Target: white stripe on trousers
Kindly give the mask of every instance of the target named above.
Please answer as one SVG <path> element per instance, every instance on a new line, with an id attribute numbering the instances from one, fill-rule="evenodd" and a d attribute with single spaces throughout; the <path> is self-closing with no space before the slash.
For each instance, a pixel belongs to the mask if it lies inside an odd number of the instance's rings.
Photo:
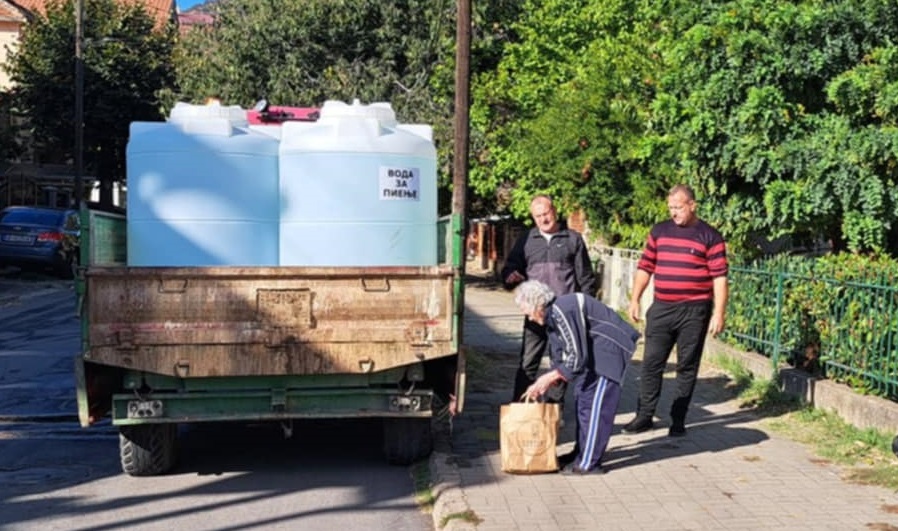
<path id="1" fill-rule="evenodd" d="M 601 427 L 601 414 L 604 397 L 608 382 L 607 378 L 603 376 L 599 376 L 594 394 L 592 400 L 589 423 L 587 427 L 586 436 L 585 447 L 581 449 L 581 458 L 577 466 L 582 469 L 586 469 L 592 461 L 596 443 Z"/>

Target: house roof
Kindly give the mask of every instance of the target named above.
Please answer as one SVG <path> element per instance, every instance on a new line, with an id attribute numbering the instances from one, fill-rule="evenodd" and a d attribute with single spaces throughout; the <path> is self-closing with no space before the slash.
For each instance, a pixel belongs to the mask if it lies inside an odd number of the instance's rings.
<path id="1" fill-rule="evenodd" d="M 43 12 L 44 8 L 45 0 L 12 0 L 11 4 L 12 3 L 17 5 L 20 7 L 32 12 Z"/>
<path id="2" fill-rule="evenodd" d="M 213 15 L 205 12 L 198 12 L 188 11 L 179 14 L 178 17 L 181 22 L 186 22 L 190 24 L 209 24 L 213 23 L 215 19 Z"/>
<path id="3" fill-rule="evenodd" d="M 0 0 L 0 21 L 25 22 L 26 20 L 24 9 L 9 0 Z"/>
<path id="4" fill-rule="evenodd" d="M 175 0 L 118 0 L 124 2 L 143 4 L 150 15 L 155 18 L 157 28 L 163 26 L 173 18 L 175 11 Z M 53 0 L 6 0 L 19 6 L 33 13 L 39 13 L 44 14 L 46 11 L 46 5 Z"/>

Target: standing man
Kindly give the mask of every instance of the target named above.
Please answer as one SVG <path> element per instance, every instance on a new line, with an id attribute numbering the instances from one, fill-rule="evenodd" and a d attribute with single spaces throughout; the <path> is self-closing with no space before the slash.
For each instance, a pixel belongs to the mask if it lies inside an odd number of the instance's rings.
<path id="1" fill-rule="evenodd" d="M 537 195 L 531 200 L 530 212 L 536 225 L 518 239 L 508 255 L 504 266 L 500 274 L 507 289 L 512 289 L 525 280 L 538 280 L 549 286 L 556 295 L 580 292 L 593 296 L 595 292 L 595 276 L 584 240 L 578 232 L 569 229 L 559 221 L 551 198 L 546 195 Z M 517 401 L 535 380 L 547 345 L 546 331 L 542 325 L 525 317 L 519 367 L 516 372 L 512 401 Z M 563 402 L 566 386 L 562 382 L 547 393 L 549 401 Z"/>
<path id="2" fill-rule="evenodd" d="M 685 417 L 694 391 L 706 336 L 709 332 L 714 336 L 723 331 L 728 290 L 727 281 L 728 266 L 725 241 L 719 232 L 696 216 L 695 194 L 690 187 L 680 184 L 671 189 L 668 196 L 668 209 L 672 219 L 656 224 L 651 230 L 636 272 L 629 307 L 629 317 L 636 323 L 640 318 L 640 298 L 654 274 L 654 299 L 646 314 L 645 347 L 641 374 L 639 399 L 635 418 L 622 428 L 625 433 L 640 433 L 653 428 L 653 418 L 660 395 L 665 367 L 675 344 L 677 348 L 676 389 L 670 413 L 671 421 L 669 436 L 682 436 L 686 434 Z"/>
<path id="3" fill-rule="evenodd" d="M 515 291 L 515 301 L 532 322 L 543 324 L 547 332 L 552 370 L 540 376 L 525 392 L 528 397 L 539 398 L 559 381 L 572 382 L 576 415 L 576 440 L 574 454 L 558 458 L 560 463 L 569 465 L 562 469 L 562 473 L 575 474 L 602 473 L 601 460 L 610 438 L 621 393 L 621 383 L 636 346 L 640 333 L 603 303 L 592 297 L 579 293 L 556 296 L 548 286 L 538 281 L 525 281 Z"/>

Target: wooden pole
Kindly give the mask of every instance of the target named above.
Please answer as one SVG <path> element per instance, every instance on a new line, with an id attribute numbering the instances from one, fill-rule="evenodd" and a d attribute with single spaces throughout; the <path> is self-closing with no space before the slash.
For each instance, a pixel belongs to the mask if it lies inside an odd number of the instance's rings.
<path id="1" fill-rule="evenodd" d="M 74 208 L 80 208 L 83 195 L 83 134 L 84 130 L 83 123 L 84 76 L 83 63 L 83 0 L 75 0 L 75 69 L 74 120 L 74 136 L 75 140 L 74 151 Z"/>
<path id="2" fill-rule="evenodd" d="M 460 413 L 464 408 L 464 390 L 466 386 L 466 361 L 463 338 L 464 304 L 464 279 L 466 259 L 466 229 L 467 225 L 466 206 L 468 171 L 469 143 L 470 56 L 471 40 L 471 0 L 457 0 L 456 72 L 455 79 L 453 186 L 452 205 L 453 257 L 455 276 L 454 283 L 455 305 L 455 324 L 458 352 L 457 361 L 456 398 L 450 408 L 451 414 Z"/>

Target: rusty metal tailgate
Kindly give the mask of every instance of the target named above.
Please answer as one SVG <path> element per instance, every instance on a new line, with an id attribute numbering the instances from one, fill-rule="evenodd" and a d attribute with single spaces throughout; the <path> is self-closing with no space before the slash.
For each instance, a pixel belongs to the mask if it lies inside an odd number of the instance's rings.
<path id="1" fill-rule="evenodd" d="M 179 268 L 127 267 L 91 267 L 85 273 L 88 316 L 88 348 L 84 358 L 96 363 L 183 377 L 368 373 L 452 355 L 458 352 L 453 314 L 453 269 L 449 266 L 420 267 L 201 267 Z"/>

